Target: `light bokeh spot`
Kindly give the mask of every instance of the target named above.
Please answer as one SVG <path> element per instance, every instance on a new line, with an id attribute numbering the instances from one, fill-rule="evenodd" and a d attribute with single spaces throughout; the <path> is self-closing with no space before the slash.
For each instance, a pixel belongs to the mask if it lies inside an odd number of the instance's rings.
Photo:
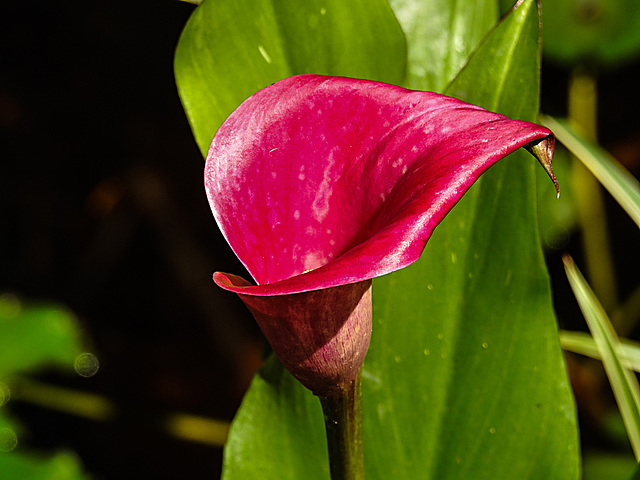
<path id="1" fill-rule="evenodd" d="M 16 433 L 11 429 L 7 427 L 0 429 L 0 452 L 9 452 L 15 449 L 17 445 L 18 441 Z"/>
<path id="2" fill-rule="evenodd" d="M 78 375 L 85 377 L 90 377 L 94 376 L 97 372 L 99 368 L 99 362 L 97 358 L 94 354 L 90 353 L 82 353 L 75 359 L 74 364 L 74 368 Z"/>

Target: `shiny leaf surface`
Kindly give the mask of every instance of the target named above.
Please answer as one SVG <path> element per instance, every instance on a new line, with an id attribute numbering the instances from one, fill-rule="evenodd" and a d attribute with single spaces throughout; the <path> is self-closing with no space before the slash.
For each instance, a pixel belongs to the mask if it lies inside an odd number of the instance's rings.
<path id="1" fill-rule="evenodd" d="M 404 36 L 386 0 L 354 0 L 347 3 L 337 0 L 310 0 L 303 2 L 291 2 L 287 0 L 244 0 L 230 1 L 206 0 L 194 11 L 181 36 L 175 55 L 175 75 L 179 93 L 200 150 L 205 156 L 216 130 L 239 104 L 258 90 L 287 76 L 305 73 L 339 75 L 398 83 L 403 80 L 406 60 Z"/>

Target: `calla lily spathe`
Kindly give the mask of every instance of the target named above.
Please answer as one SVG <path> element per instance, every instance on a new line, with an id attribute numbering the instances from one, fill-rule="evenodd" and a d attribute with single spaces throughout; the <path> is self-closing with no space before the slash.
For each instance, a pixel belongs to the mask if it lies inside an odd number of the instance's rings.
<path id="1" fill-rule="evenodd" d="M 276 354 L 291 373 L 316 394 L 327 395 L 356 376 L 368 347 L 371 328 L 371 279 L 403 268 L 418 259 L 434 229 L 481 174 L 500 159 L 524 145 L 534 151 L 550 176 L 554 141 L 550 130 L 532 123 L 510 119 L 456 99 L 430 92 L 414 91 L 373 81 L 303 74 L 285 79 L 254 94 L 235 110 L 217 132 L 209 150 L 205 170 L 205 188 L 215 218 L 229 244 L 255 280 L 256 286 L 233 274 L 214 273 L 214 281 L 221 287 L 239 294 L 254 315 Z"/>

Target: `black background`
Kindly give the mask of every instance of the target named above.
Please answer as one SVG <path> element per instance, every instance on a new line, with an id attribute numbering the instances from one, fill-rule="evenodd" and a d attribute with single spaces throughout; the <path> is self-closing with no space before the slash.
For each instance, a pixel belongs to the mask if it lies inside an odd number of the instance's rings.
<path id="1" fill-rule="evenodd" d="M 4 2 L 0 15 L 0 291 L 12 291 L 26 300 L 55 300 L 75 311 L 101 364 L 99 374 L 89 379 L 64 377 L 49 371 L 41 378 L 71 388 L 97 393 L 115 401 L 119 408 L 116 422 L 96 422 L 18 402 L 10 405 L 30 429 L 25 444 L 32 449 L 67 448 L 77 451 L 87 470 L 102 479 L 152 478 L 157 479 L 219 478 L 221 449 L 170 438 L 158 425 L 166 413 L 183 412 L 230 420 L 260 360 L 260 340 L 252 319 L 234 296 L 218 290 L 209 279 L 214 269 L 242 274 L 242 268 L 220 235 L 206 203 L 202 178 L 203 161 L 192 137 L 175 88 L 172 61 L 179 34 L 194 6 L 176 1 L 54 1 Z M 600 76 L 601 139 L 636 175 L 640 164 L 640 127 L 638 123 L 638 65 L 630 64 Z M 609 198 L 616 259 L 624 297 L 637 283 L 638 260 L 637 229 Z M 543 110 L 563 115 L 568 72 L 564 67 L 546 63 L 543 72 Z M 560 321 L 569 326 L 582 325 L 565 283 L 557 251 L 549 255 Z M 579 258 L 579 234 L 565 248 Z"/>

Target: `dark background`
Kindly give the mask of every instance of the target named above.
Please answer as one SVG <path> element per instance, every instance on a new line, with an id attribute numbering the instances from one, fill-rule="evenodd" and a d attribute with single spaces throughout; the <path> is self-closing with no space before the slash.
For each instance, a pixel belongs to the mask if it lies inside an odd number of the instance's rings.
<path id="1" fill-rule="evenodd" d="M 181 30 L 195 6 L 177 1 L 36 1 L 3 3 L 0 14 L 0 291 L 13 291 L 25 300 L 53 300 L 66 305 L 77 315 L 100 362 L 99 374 L 90 379 L 47 376 L 43 379 L 78 390 L 95 392 L 115 401 L 120 411 L 115 422 L 100 423 L 15 402 L 10 405 L 30 429 L 26 446 L 40 449 L 69 447 L 77 452 L 88 470 L 105 479 L 147 478 L 160 479 L 219 478 L 221 449 L 171 438 L 158 427 L 165 413 L 182 412 L 230 420 L 260 359 L 260 345 L 254 322 L 236 297 L 219 290 L 210 279 L 214 269 L 243 272 L 216 228 L 204 194 L 202 158 L 193 139 L 174 85 L 173 55 Z"/>
<path id="2" fill-rule="evenodd" d="M 26 300 L 55 300 L 75 311 L 101 364 L 99 374 L 89 379 L 44 375 L 42 379 L 112 398 L 120 408 L 116 422 L 96 422 L 18 402 L 11 407 L 29 427 L 28 446 L 35 449 L 68 448 L 77 452 L 88 471 L 103 479 L 151 478 L 156 479 L 219 478 L 221 449 L 172 438 L 160 430 L 159 421 L 170 412 L 187 412 L 217 419 L 231 419 L 259 362 L 261 340 L 253 321 L 235 296 L 219 291 L 209 279 L 214 270 L 243 272 L 218 231 L 207 204 L 203 186 L 203 161 L 192 137 L 175 88 L 172 61 L 179 34 L 194 6 L 176 1 L 6 1 L 0 11 L 0 289 L 14 292 Z M 601 139 L 637 175 L 640 164 L 640 128 L 638 124 L 638 65 L 631 64 L 603 74 L 600 79 Z M 637 227 L 608 199 L 614 233 L 614 244 L 624 297 L 637 284 L 638 256 Z M 563 115 L 568 70 L 546 63 L 543 72 L 543 110 Z M 558 251 L 549 254 L 560 321 L 571 326 L 581 324 L 565 283 Z M 565 248 L 579 258 L 579 235 L 574 235 Z"/>

